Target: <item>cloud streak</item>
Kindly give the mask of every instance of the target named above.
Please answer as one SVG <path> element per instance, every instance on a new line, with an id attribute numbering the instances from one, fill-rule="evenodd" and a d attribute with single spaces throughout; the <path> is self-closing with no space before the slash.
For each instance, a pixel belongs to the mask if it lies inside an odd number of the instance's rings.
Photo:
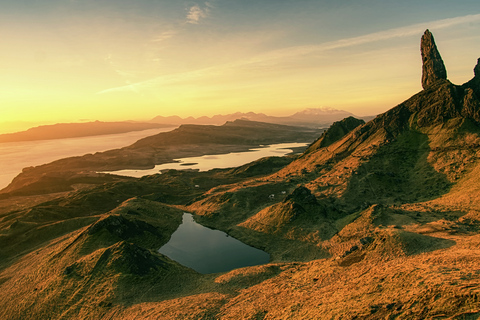
<path id="1" fill-rule="evenodd" d="M 169 30 L 163 32 L 152 40 L 152 42 L 162 42 L 167 40 L 175 36 L 178 32 L 175 30 Z"/>
<path id="2" fill-rule="evenodd" d="M 224 65 L 216 66 L 179 74 L 159 77 L 130 85 L 103 90 L 97 94 L 101 94 L 122 91 L 134 91 L 136 92 L 142 88 L 148 88 L 160 85 L 166 85 L 200 78 L 206 75 L 217 75 L 222 74 L 227 70 L 232 70 L 236 68 L 267 64 L 271 65 L 275 64 L 279 61 L 302 56 L 310 54 L 317 53 L 382 41 L 398 38 L 420 35 L 425 29 L 438 30 L 469 23 L 480 22 L 480 14 L 474 15 L 469 15 L 406 26 L 368 34 L 356 37 L 341 39 L 316 45 L 300 46 L 291 47 L 272 51 L 249 58 Z M 199 13 L 192 13 L 191 21 L 199 21 L 203 16 Z M 197 12 L 192 10 L 192 7 L 189 12 Z"/>
<path id="3" fill-rule="evenodd" d="M 356 37 L 347 38 L 324 43 L 319 45 L 301 46 L 292 47 L 278 50 L 256 57 L 250 60 L 250 63 L 260 63 L 263 61 L 288 58 L 297 56 L 306 55 L 312 53 L 320 52 L 361 45 L 381 41 L 417 35 L 429 28 L 433 30 L 437 30 L 464 24 L 480 21 L 480 14 L 476 14 L 440 20 L 431 22 L 416 24 L 408 26 L 386 30 Z"/>

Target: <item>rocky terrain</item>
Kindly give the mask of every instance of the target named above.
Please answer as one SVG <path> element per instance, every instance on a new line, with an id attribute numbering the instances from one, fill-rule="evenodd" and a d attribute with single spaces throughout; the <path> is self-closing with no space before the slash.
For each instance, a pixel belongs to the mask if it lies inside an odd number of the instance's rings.
<path id="1" fill-rule="evenodd" d="M 336 122 L 296 158 L 266 158 L 238 168 L 201 172 L 173 171 L 137 179 L 114 178 L 101 184 L 87 184 L 72 191 L 36 195 L 34 185 L 28 196 L 10 196 L 0 202 L 0 319 L 401 319 L 480 319 L 480 149 L 480 62 L 475 66 L 473 79 L 462 85 L 451 84 L 432 35 L 427 29 L 422 39 L 423 90 L 370 122 L 349 118 Z M 180 222 L 183 211 L 192 212 L 201 224 L 222 230 L 246 243 L 271 253 L 271 262 L 265 265 L 243 268 L 217 274 L 198 274 L 155 251 L 167 241 Z"/>

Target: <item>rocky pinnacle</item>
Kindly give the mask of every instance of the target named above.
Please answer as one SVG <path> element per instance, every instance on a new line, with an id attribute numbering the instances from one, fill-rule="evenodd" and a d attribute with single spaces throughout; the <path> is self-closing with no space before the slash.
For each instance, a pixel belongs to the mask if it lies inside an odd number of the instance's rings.
<path id="1" fill-rule="evenodd" d="M 422 87 L 425 89 L 432 84 L 438 81 L 438 80 L 447 79 L 447 74 L 446 69 L 444 63 L 436 46 L 432 33 L 427 29 L 422 37 L 421 42 L 421 52 L 423 65 L 422 70 Z"/>
<path id="2" fill-rule="evenodd" d="M 476 78 L 480 78 L 480 57 L 477 61 L 477 64 L 474 69 L 474 74 Z"/>

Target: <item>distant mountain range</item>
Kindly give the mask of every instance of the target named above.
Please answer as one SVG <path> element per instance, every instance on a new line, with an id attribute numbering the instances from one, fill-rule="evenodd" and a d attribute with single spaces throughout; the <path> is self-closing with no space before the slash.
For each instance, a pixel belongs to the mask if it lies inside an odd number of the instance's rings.
<path id="1" fill-rule="evenodd" d="M 242 119 L 254 121 L 295 126 L 300 126 L 312 128 L 320 128 L 330 126 L 333 122 L 338 121 L 350 116 L 355 116 L 351 113 L 343 110 L 339 110 L 332 108 L 324 107 L 322 108 L 309 108 L 289 116 L 280 117 L 267 115 L 263 113 L 256 113 L 252 112 L 244 113 L 240 112 L 224 115 L 217 115 L 210 117 L 204 116 L 196 118 L 192 117 L 184 118 L 177 116 L 171 116 L 167 117 L 161 116 L 157 116 L 150 121 L 154 123 L 171 124 L 191 124 L 214 125 L 220 125 L 228 121 L 233 121 L 238 119 Z M 373 118 L 373 116 L 362 118 L 367 121 Z"/>
<path id="2" fill-rule="evenodd" d="M 229 121 L 244 120 L 310 128 L 328 128 L 332 123 L 354 115 L 349 112 L 332 108 L 325 107 L 323 108 L 309 108 L 289 116 L 281 117 L 271 116 L 261 113 L 247 112 L 249 113 L 238 112 L 225 115 L 204 116 L 196 118 L 192 117 L 182 118 L 178 116 L 158 116 L 147 122 L 136 122 L 132 121 L 114 122 L 108 122 L 98 121 L 82 123 L 60 123 L 52 125 L 45 125 L 31 128 L 25 131 L 4 134 L 0 134 L 0 143 L 11 142 L 46 140 L 70 138 L 122 133 L 186 124 L 211 125 L 222 125 Z M 367 122 L 375 116 L 359 117 Z"/>

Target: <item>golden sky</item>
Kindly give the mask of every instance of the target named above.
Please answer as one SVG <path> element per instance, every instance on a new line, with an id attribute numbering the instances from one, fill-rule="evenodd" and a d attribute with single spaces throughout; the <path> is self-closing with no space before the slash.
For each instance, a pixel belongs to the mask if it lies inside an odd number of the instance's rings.
<path id="1" fill-rule="evenodd" d="M 480 1 L 390 1 L 266 0 L 262 1 L 244 0 L 183 1 L 179 0 L 104 0 L 18 0 L 4 5 L 0 13 L 0 99 L 1 103 L 0 132 L 9 132 L 40 124 L 94 120 L 110 121 L 127 120 L 148 120 L 158 115 L 198 116 L 252 111 L 276 115 L 288 115 L 307 108 L 324 106 L 348 111 L 358 115 L 371 115 L 385 111 L 421 90 L 420 38 L 427 27 L 432 31 L 447 68 L 449 79 L 458 85 L 473 78 L 473 69 L 480 54 Z"/>

